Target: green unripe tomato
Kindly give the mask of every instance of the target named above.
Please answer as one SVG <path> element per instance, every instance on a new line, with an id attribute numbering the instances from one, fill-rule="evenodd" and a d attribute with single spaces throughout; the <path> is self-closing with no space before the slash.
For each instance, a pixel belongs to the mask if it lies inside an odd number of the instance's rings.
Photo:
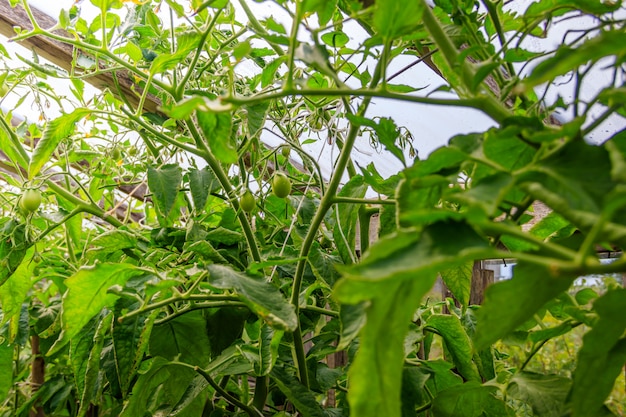
<path id="1" fill-rule="evenodd" d="M 20 208 L 29 213 L 36 211 L 39 207 L 42 201 L 42 196 L 40 191 L 36 189 L 26 189 L 22 195 L 19 201 Z"/>
<path id="2" fill-rule="evenodd" d="M 283 146 L 281 149 L 281 153 L 283 157 L 288 158 L 289 158 L 291 151 L 290 147 L 288 146 Z"/>
<path id="3" fill-rule="evenodd" d="M 246 190 L 241 196 L 239 202 L 241 209 L 246 212 L 252 212 L 256 205 L 255 197 L 254 196 L 250 190 Z"/>
<path id="4" fill-rule="evenodd" d="M 127 152 L 129 156 L 136 156 L 138 151 L 137 152 L 137 148 L 134 146 L 132 146 L 128 148 Z"/>
<path id="5" fill-rule="evenodd" d="M 274 195 L 280 198 L 284 198 L 288 196 L 291 192 L 291 182 L 285 174 L 280 172 L 276 172 L 273 177 L 271 185 L 272 189 Z"/>
<path id="6" fill-rule="evenodd" d="M 0 85 L 0 97 L 3 97 L 8 94 L 9 88 L 6 84 L 7 83 L 3 83 L 1 84 Z"/>
<path id="7" fill-rule="evenodd" d="M 111 150 L 110 155 L 113 160 L 118 161 L 121 157 L 121 152 L 119 148 L 116 147 Z"/>

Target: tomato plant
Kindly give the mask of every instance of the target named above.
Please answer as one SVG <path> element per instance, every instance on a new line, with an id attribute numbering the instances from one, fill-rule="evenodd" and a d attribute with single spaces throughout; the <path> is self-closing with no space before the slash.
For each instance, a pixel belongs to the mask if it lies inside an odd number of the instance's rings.
<path id="1" fill-rule="evenodd" d="M 619 2 L 540 0 L 524 7 L 507 2 L 422 1 L 220 1 L 187 3 L 150 0 L 143 2 L 92 2 L 61 11 L 57 25 L 20 21 L 11 44 L 72 50 L 72 62 L 50 64 L 0 48 L 3 80 L 11 84 L 12 111 L 0 117 L 0 416 L 255 416 L 463 417 L 619 415 L 624 406 L 613 388 L 626 360 L 626 290 L 616 281 L 598 290 L 574 286 L 580 275 L 626 274 L 625 136 L 623 86 L 624 9 Z M 489 120 L 488 127 L 453 133 L 446 144 L 428 153 L 422 149 L 424 130 L 400 123 L 403 111 L 434 126 L 426 111 L 435 107 L 445 112 L 466 108 Z M 480 290 L 488 275 L 483 260 L 515 259 L 514 277 Z M 10 1 L 8 18 L 41 19 L 27 0 Z M 363 164 L 360 156 L 367 153 L 397 162 L 397 173 L 384 174 L 377 163 Z M 558 43 L 542 43 L 556 22 L 576 22 Z M 16 209 L 31 213 L 42 204 L 40 190 L 20 191 L 22 184 L 41 184 L 47 199 L 40 216 L 16 216 Z M 435 72 L 442 85 L 426 86 L 419 69 Z M 450 297 L 432 296 L 440 277 Z M 566 95 L 553 90 L 568 81 L 572 88 Z M 263 16 L 262 7 L 270 5 L 279 17 Z M 598 77 L 607 81 L 600 89 L 588 88 Z M 456 112 L 445 125 L 430 128 L 455 128 Z M 93 18 L 80 10 L 98 4 Z M 552 351 L 569 350 L 565 361 Z M 93 82 L 100 89 L 92 93 L 84 84 Z M 549 354 L 550 366 L 537 366 Z M 17 117 L 35 109 L 36 117 Z"/>

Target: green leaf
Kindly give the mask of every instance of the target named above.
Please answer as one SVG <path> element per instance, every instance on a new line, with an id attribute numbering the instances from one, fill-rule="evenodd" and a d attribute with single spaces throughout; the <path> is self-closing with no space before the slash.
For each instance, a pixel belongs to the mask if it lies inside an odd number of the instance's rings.
<path id="1" fill-rule="evenodd" d="M 346 349 L 349 345 L 358 335 L 366 321 L 366 314 L 365 303 L 353 304 L 355 305 L 347 304 L 342 304 L 340 307 L 340 326 L 341 330 L 340 335 L 340 340 L 338 344 L 338 349 L 342 350 Z"/>
<path id="2" fill-rule="evenodd" d="M 231 245 L 238 243 L 242 240 L 242 234 L 240 233 L 220 226 L 208 232 L 205 238 L 205 240 L 220 244 Z"/>
<path id="3" fill-rule="evenodd" d="M 307 259 L 315 277 L 332 287 L 339 277 L 339 274 L 334 265 L 342 264 L 342 260 L 338 256 L 328 253 L 322 248 L 318 242 L 314 242 L 309 252 Z"/>
<path id="4" fill-rule="evenodd" d="M 28 169 L 28 176 L 30 180 L 38 174 L 45 163 L 49 162 L 53 153 L 61 142 L 73 134 L 76 128 L 76 125 L 79 120 L 91 113 L 92 109 L 78 108 L 71 113 L 63 115 L 58 118 L 47 123 L 43 136 L 34 149 Z"/>
<path id="5" fill-rule="evenodd" d="M 122 286 L 132 277 L 146 273 L 132 265 L 102 263 L 94 266 L 81 268 L 73 275 L 64 281 L 68 289 L 63 299 L 62 326 L 63 330 L 59 338 L 50 349 L 47 355 L 51 355 L 59 350 L 68 342 L 75 337 L 88 322 L 105 307 L 112 307 L 119 296 L 107 291 L 111 286 Z"/>
<path id="6" fill-rule="evenodd" d="M 207 168 L 202 169 L 190 169 L 188 174 L 189 178 L 189 185 L 196 213 L 202 211 L 206 205 L 209 194 L 219 188 L 219 183 L 213 172 Z"/>
<path id="7" fill-rule="evenodd" d="M 413 32 L 421 23 L 421 16 L 426 3 L 419 1 L 402 2 L 392 1 L 383 1 L 376 4 L 372 21 L 373 26 L 380 36 L 386 39 L 393 39 L 402 35 Z"/>
<path id="8" fill-rule="evenodd" d="M 177 196 L 180 189 L 182 178 L 182 170 L 180 166 L 176 164 L 168 164 L 160 168 L 148 167 L 147 173 L 149 189 L 155 198 L 157 206 L 164 217 L 168 217 L 176 201 Z"/>
<path id="9" fill-rule="evenodd" d="M 504 56 L 504 60 L 507 62 L 527 62 L 534 58 L 543 55 L 538 52 L 533 52 L 517 47 L 513 49 L 507 49 Z"/>
<path id="10" fill-rule="evenodd" d="M 617 10 L 621 5 L 621 1 L 609 2 L 598 0 L 544 0 L 544 1 L 532 3 L 525 12 L 524 19 L 535 20 L 539 17 L 550 18 L 561 15 L 573 11 L 581 11 L 585 13 L 601 15 L 602 14 Z"/>
<path id="11" fill-rule="evenodd" d="M 626 326 L 626 316 L 623 311 L 626 304 L 626 289 L 610 290 L 594 302 L 593 307 L 598 316 L 598 320 L 593 327 L 583 338 L 583 345 L 578 354 L 577 367 L 574 373 L 572 390 L 569 397 L 571 401 L 573 417 L 579 417 L 595 415 L 599 414 L 607 397 L 611 392 L 626 360 L 626 340 L 623 336 Z"/>
<path id="12" fill-rule="evenodd" d="M 237 150 L 236 135 L 232 135 L 232 129 L 233 115 L 229 112 L 223 112 L 203 111 L 198 109 L 196 113 L 199 125 L 202 131 L 211 151 L 222 163 L 231 164 L 237 162 L 238 157 Z"/>
<path id="13" fill-rule="evenodd" d="M 533 191 L 537 199 L 544 200 L 541 192 L 542 188 L 559 196 L 566 204 L 565 208 L 595 212 L 601 212 L 606 197 L 616 185 L 611 179 L 611 162 L 609 154 L 605 148 L 587 144 L 581 139 L 570 141 L 544 159 L 536 163 L 535 167 L 528 167 L 528 173 L 519 177 L 522 182 L 531 181 L 535 183 Z M 560 207 L 551 207 L 560 212 Z"/>
<path id="14" fill-rule="evenodd" d="M 531 406 L 534 414 L 538 417 L 559 417 L 563 415 L 564 409 L 564 403 L 571 385 L 572 380 L 556 375 L 547 375 L 524 371 L 516 373 L 509 382 L 507 390 L 507 394 Z"/>
<path id="15" fill-rule="evenodd" d="M 332 31 L 326 33 L 321 36 L 322 41 L 329 46 L 336 48 L 340 48 L 344 46 L 349 42 L 349 38 L 344 32 L 338 31 Z"/>
<path id="16" fill-rule="evenodd" d="M 13 386 L 13 376 L 14 372 L 13 367 L 13 360 L 14 346 L 9 344 L 8 340 L 5 339 L 0 345 L 0 375 L 4 375 L 0 380 L 0 398 L 6 399 Z"/>
<path id="17" fill-rule="evenodd" d="M 471 261 L 441 271 L 441 278 L 456 300 L 458 300 L 463 306 L 467 306 L 469 304 L 473 267 L 473 262 Z"/>
<path id="18" fill-rule="evenodd" d="M 120 250 L 131 248 L 136 248 L 138 241 L 137 236 L 125 230 L 119 229 L 113 229 L 95 237 L 91 242 L 92 247 L 89 251 L 100 253 L 104 252 L 107 253 L 111 253 Z"/>
<path id="19" fill-rule="evenodd" d="M 159 412 L 165 415 L 169 415 L 169 411 L 178 403 L 185 393 L 187 388 L 191 383 L 196 375 L 192 368 L 171 363 L 163 358 L 157 357 L 152 362 L 150 369 L 146 372 L 140 375 L 133 387 L 132 394 L 121 412 L 120 417 L 134 417 L 147 415 L 155 415 L 156 409 L 155 405 L 161 405 Z M 161 409 L 162 406 L 165 410 Z"/>
<path id="20" fill-rule="evenodd" d="M 373 129 L 379 142 L 391 153 L 402 162 L 402 163 L 406 168 L 406 163 L 403 150 L 395 143 L 399 137 L 399 131 L 394 121 L 390 118 L 380 118 L 377 124 L 374 120 L 363 117 L 348 114 L 348 118 L 352 124 L 369 127 Z"/>
<path id="21" fill-rule="evenodd" d="M 554 56 L 543 61 L 534 68 L 530 76 L 523 80 L 523 86 L 527 90 L 545 82 L 552 81 L 557 77 L 565 74 L 591 62 L 594 63 L 604 57 L 623 54 L 623 46 L 626 42 L 626 33 L 620 30 L 614 31 L 604 31 L 576 47 L 562 46 L 558 49 Z"/>
<path id="22" fill-rule="evenodd" d="M 266 324 L 264 322 L 261 326 L 259 338 L 259 359 L 260 357 L 259 368 L 255 367 L 256 374 L 260 376 L 268 375 L 275 365 L 279 355 L 278 350 L 284 334 L 284 332 L 275 330 Z"/>
<path id="23" fill-rule="evenodd" d="M 92 347 L 88 357 L 83 380 L 83 389 L 81 394 L 79 410 L 77 416 L 84 417 L 87 413 L 91 403 L 97 394 L 96 389 L 98 382 L 100 367 L 101 354 L 104 343 L 105 335 L 108 331 L 112 322 L 113 314 L 109 313 L 99 324 L 94 337 Z"/>
<path id="24" fill-rule="evenodd" d="M 440 270 L 472 260 L 493 257 L 498 258 L 499 252 L 490 248 L 487 241 L 480 236 L 466 223 L 453 221 L 441 221 L 428 226 L 420 233 L 413 231 L 400 231 L 376 242 L 365 255 L 359 264 L 349 267 L 340 267 L 339 270 L 346 279 L 340 280 L 335 288 L 335 295 L 345 303 L 355 303 L 365 300 L 371 295 L 375 295 L 379 289 L 372 285 L 371 290 L 367 290 L 367 284 L 383 283 L 388 280 L 413 279 L 421 274 L 436 274 Z"/>
<path id="25" fill-rule="evenodd" d="M 251 315 L 247 308 L 237 307 L 223 307 L 208 311 L 205 315 L 206 323 L 206 332 L 209 339 L 209 343 L 212 357 L 217 357 L 221 352 L 232 344 L 241 337 L 246 319 Z M 224 323 L 228 323 L 228 326 L 224 326 Z"/>
<path id="26" fill-rule="evenodd" d="M 6 282 L 21 264 L 25 256 L 27 248 L 27 244 L 26 225 L 14 219 L 4 219 L 5 221 L 0 232 L 0 287 Z"/>
<path id="27" fill-rule="evenodd" d="M 475 381 L 471 381 L 467 383 L 449 388 L 439 393 L 433 400 L 432 412 L 438 417 L 496 417 L 515 416 L 515 414 L 503 401 L 499 399 L 492 393 L 495 389 L 494 387 L 486 387 Z"/>
<path id="28" fill-rule="evenodd" d="M 251 138 L 256 137 L 259 133 L 264 125 L 268 110 L 269 106 L 269 102 L 262 102 L 257 104 L 246 106 L 245 108 L 247 112 L 247 120 L 248 132 Z"/>
<path id="29" fill-rule="evenodd" d="M 312 391 L 306 388 L 295 376 L 291 374 L 282 366 L 275 366 L 270 374 L 271 378 L 295 407 L 298 412 L 304 417 L 327 417 L 322 407 L 317 401 Z"/>
<path id="30" fill-rule="evenodd" d="M 298 323 L 294 308 L 284 297 L 277 288 L 267 282 L 252 278 L 243 273 L 236 271 L 229 266 L 217 265 L 209 265 L 207 268 L 209 272 L 209 283 L 216 288 L 225 289 L 234 289 L 238 294 L 243 302 L 256 314 L 274 328 L 278 330 L 293 331 L 296 327 Z"/>
<path id="31" fill-rule="evenodd" d="M 150 355 L 162 357 L 171 360 L 176 360 L 198 366 L 205 366 L 209 361 L 211 356 L 210 349 L 210 342 L 207 334 L 206 321 L 201 311 L 196 310 L 154 326 L 150 335 L 149 349 Z"/>
<path id="32" fill-rule="evenodd" d="M 429 276 L 421 274 L 413 280 L 389 279 L 384 286 L 370 284 L 370 288 L 375 286 L 379 295 L 371 299 L 366 309 L 366 323 L 361 331 L 359 341 L 359 349 L 348 373 L 348 381 L 350 388 L 348 395 L 351 413 L 361 417 L 398 416 L 401 409 L 400 398 L 403 366 L 405 357 L 404 342 L 409 323 L 421 299 L 434 283 L 436 275 Z"/>
<path id="33" fill-rule="evenodd" d="M 450 315 L 445 315 L 435 314 L 428 318 L 426 325 L 437 330 L 442 337 L 454 363 L 459 373 L 467 380 L 482 381 L 477 367 L 473 360 L 473 348 L 471 340 L 456 316 Z"/>
<path id="34" fill-rule="evenodd" d="M 477 349 L 481 350 L 508 334 L 527 320 L 549 301 L 568 288 L 576 277 L 576 273 L 563 273 L 556 270 L 551 270 L 541 265 L 520 262 L 515 268 L 513 279 L 496 283 L 487 288 L 483 305 L 477 312 L 478 323 L 474 341 Z"/>
<path id="35" fill-rule="evenodd" d="M 105 315 L 102 313 L 91 319 L 87 325 L 85 325 L 80 333 L 70 341 L 70 358 L 71 368 L 74 374 L 74 379 L 77 390 L 81 393 L 84 392 L 85 378 L 89 355 L 93 344 L 93 340 L 97 329 Z"/>
<path id="36" fill-rule="evenodd" d="M 0 310 L 2 313 L 2 318 L 0 325 L 6 324 L 9 320 L 19 316 L 22 306 L 28 295 L 28 293 L 32 286 L 32 280 L 33 274 L 36 264 L 32 261 L 28 262 L 22 262 L 17 268 L 0 287 Z M 34 247 L 27 251 L 26 259 L 31 259 L 34 252 Z"/>
<path id="37" fill-rule="evenodd" d="M 360 204 L 342 203 L 337 205 L 334 212 L 336 215 L 333 233 L 334 240 L 342 259 L 345 264 L 352 264 L 355 260 L 355 251 L 357 222 L 356 221 Z M 368 187 L 361 176 L 354 176 L 348 183 L 344 185 L 338 195 L 342 197 L 359 198 L 364 197 Z"/>
<path id="38" fill-rule="evenodd" d="M 16 134 L 10 126 L 2 119 L 0 122 L 0 148 L 10 160 L 14 162 L 23 169 L 27 169 L 29 163 L 28 156 L 17 151 L 17 144 L 19 141 Z M 2 113 L 0 111 L 0 117 L 4 117 Z"/>
<path id="39" fill-rule="evenodd" d="M 139 314 L 126 319 L 121 322 L 117 321 L 113 323 L 112 335 L 113 345 L 116 361 L 116 369 L 119 380 L 119 385 L 123 395 L 127 394 L 132 382 L 135 377 L 145 353 L 147 352 L 149 345 L 149 341 L 154 322 L 159 311 L 156 311 L 151 314 Z M 116 316 L 121 316 L 126 309 L 132 306 L 127 299 L 119 299 L 115 306 Z"/>

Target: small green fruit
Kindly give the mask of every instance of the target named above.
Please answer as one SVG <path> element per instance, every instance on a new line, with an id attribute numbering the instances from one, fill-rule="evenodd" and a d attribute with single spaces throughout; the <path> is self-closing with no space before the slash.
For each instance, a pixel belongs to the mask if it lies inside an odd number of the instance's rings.
<path id="1" fill-rule="evenodd" d="M 283 146 L 281 149 L 281 153 L 283 157 L 288 158 L 289 158 L 291 151 L 290 147 L 288 146 Z"/>
<path id="2" fill-rule="evenodd" d="M 256 201 L 254 196 L 250 190 L 246 190 L 241 196 L 239 202 L 241 209 L 246 212 L 252 212 L 256 205 Z"/>
<path id="3" fill-rule="evenodd" d="M 42 201 L 42 196 L 40 191 L 36 189 L 28 189 L 24 191 L 24 192 L 19 201 L 20 208 L 25 211 L 29 213 L 36 211 L 39 207 Z"/>
<path id="4" fill-rule="evenodd" d="M 276 172 L 272 180 L 272 190 L 274 195 L 280 198 L 285 198 L 290 194 L 291 190 L 291 182 L 287 176 L 284 173 Z"/>

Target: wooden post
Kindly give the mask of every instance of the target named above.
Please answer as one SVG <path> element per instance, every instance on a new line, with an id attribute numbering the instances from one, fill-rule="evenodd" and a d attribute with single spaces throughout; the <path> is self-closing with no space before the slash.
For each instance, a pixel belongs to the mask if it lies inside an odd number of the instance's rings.
<path id="1" fill-rule="evenodd" d="M 481 305 L 484 299 L 484 292 L 487 287 L 494 282 L 494 271 L 486 269 L 482 269 L 482 261 L 476 261 L 473 266 L 470 295 L 470 305 Z"/>

